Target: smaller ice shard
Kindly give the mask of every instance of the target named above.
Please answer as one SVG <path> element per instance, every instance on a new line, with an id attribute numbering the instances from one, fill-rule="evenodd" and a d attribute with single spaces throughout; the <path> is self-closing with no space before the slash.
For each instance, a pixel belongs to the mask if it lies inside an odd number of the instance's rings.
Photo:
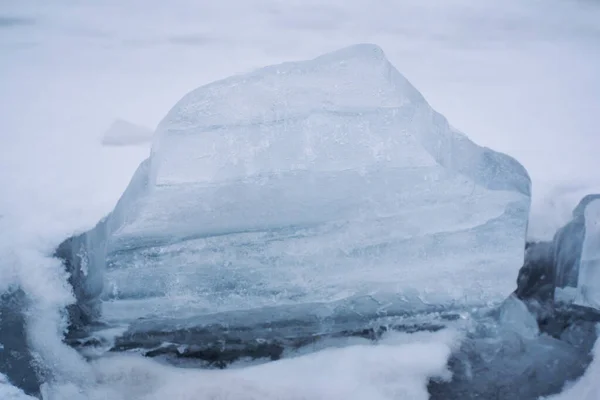
<path id="1" fill-rule="evenodd" d="M 104 134 L 102 138 L 102 144 L 110 146 L 125 146 L 151 142 L 153 137 L 154 132 L 149 128 L 131 123 L 122 119 L 116 119 L 110 126 Z"/>
<path id="2" fill-rule="evenodd" d="M 586 195 L 573 212 L 573 220 L 559 230 L 552 241 L 553 251 L 553 261 L 555 269 L 555 284 L 556 288 L 555 299 L 560 302 L 577 304 L 596 308 L 600 306 L 598 302 L 598 288 L 600 288 L 600 275 L 598 271 L 598 259 L 600 255 L 600 234 L 599 230 L 600 216 L 600 195 Z"/>
<path id="3" fill-rule="evenodd" d="M 572 220 L 556 232 L 552 241 L 548 242 L 535 242 L 527 244 L 525 262 L 519 273 L 516 294 L 520 299 L 535 300 L 539 303 L 552 306 L 554 301 L 560 304 L 575 304 L 600 310 L 600 194 L 591 194 L 584 197 L 572 213 Z"/>

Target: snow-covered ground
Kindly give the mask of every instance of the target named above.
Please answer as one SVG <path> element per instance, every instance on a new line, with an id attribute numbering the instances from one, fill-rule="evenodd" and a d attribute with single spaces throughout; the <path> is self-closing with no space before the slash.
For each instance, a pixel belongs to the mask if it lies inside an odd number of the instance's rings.
<path id="1" fill-rule="evenodd" d="M 88 365 L 59 341 L 60 318 L 56 309 L 70 300 L 58 262 L 45 257 L 67 235 L 88 229 L 112 209 L 140 161 L 149 154 L 148 146 L 104 148 L 97 139 L 115 117 L 153 127 L 182 95 L 203 83 L 272 63 L 309 58 L 353 43 L 372 42 L 382 46 L 392 63 L 422 92 L 432 106 L 476 142 L 516 157 L 531 173 L 534 193 L 530 237 L 547 238 L 565 221 L 583 194 L 600 190 L 598 147 L 600 139 L 600 4 L 590 0 L 447 0 L 326 0 L 242 0 L 200 1 L 110 0 L 102 1 L 0 1 L 0 257 L 5 261 L 0 268 L 0 288 L 17 280 L 36 302 L 31 314 L 32 338 L 45 362 L 55 364 L 57 376 L 80 382 L 98 379 L 127 387 L 129 381 L 154 382 L 157 393 L 169 393 L 169 398 L 192 398 L 197 391 L 208 391 L 195 376 L 179 375 L 147 361 L 106 360 L 102 365 Z M 405 398 L 401 393 L 415 393 L 407 398 L 425 398 L 424 377 L 442 373 L 448 343 L 445 338 L 430 341 L 431 364 L 405 367 L 396 363 L 424 349 L 420 338 L 412 338 L 413 345 L 389 349 L 358 347 L 316 355 L 317 371 L 291 360 L 281 364 L 281 370 L 268 366 L 222 376 L 222 386 L 233 386 L 231 378 L 250 382 L 243 398 L 281 397 L 280 393 L 295 393 L 300 398 L 347 398 L 351 388 L 343 388 L 345 375 L 324 383 L 321 374 L 332 369 L 332 364 L 361 367 L 370 358 L 377 367 L 362 385 L 377 387 L 392 374 L 405 373 L 412 390 L 385 386 L 378 398 Z M 77 398 L 62 385 L 54 398 Z M 131 397 L 151 398 L 142 384 Z M 285 382 L 302 373 L 305 384 Z M 348 371 L 348 376 L 359 377 L 357 371 Z"/>

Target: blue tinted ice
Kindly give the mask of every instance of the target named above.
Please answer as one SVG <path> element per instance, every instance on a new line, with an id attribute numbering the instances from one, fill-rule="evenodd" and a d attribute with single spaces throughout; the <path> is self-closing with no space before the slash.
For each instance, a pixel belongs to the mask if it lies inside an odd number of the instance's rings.
<path id="1" fill-rule="evenodd" d="M 192 91 L 175 105 L 158 127 L 150 158 L 142 164 L 113 213 L 86 238 L 86 269 L 102 272 L 103 319 L 121 323 L 141 318 L 201 319 L 210 314 L 221 322 L 243 309 L 253 321 L 310 317 L 320 320 L 338 315 L 371 316 L 441 307 L 482 305 L 501 301 L 515 289 L 515 278 L 523 261 L 524 243 L 530 200 L 530 180 L 524 168 L 510 157 L 476 145 L 432 109 L 417 90 L 389 63 L 380 47 L 359 44 L 309 61 L 281 64 L 219 81 Z"/>

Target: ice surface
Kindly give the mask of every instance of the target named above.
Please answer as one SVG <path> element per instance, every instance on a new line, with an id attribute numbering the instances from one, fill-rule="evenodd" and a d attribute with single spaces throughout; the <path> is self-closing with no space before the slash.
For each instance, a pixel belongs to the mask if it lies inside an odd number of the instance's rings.
<path id="1" fill-rule="evenodd" d="M 102 144 L 106 145 L 117 146 L 137 145 L 138 144 L 151 142 L 154 133 L 151 129 L 120 119 L 116 119 L 110 126 L 104 134 L 102 138 Z"/>
<path id="2" fill-rule="evenodd" d="M 530 312 L 525 304 L 514 295 L 511 295 L 504 301 L 499 310 L 499 322 L 505 329 L 509 329 L 514 331 L 524 338 L 535 338 L 539 333 L 538 323 L 537 322 L 534 315 Z"/>
<path id="3" fill-rule="evenodd" d="M 78 238 L 70 245 L 88 300 L 102 292 L 104 321 L 117 323 L 146 318 L 152 321 L 197 318 L 210 314 L 226 323 L 228 314 L 237 310 L 265 310 L 250 323 L 307 318 L 304 308 L 312 308 L 318 320 L 327 321 L 342 316 L 361 319 L 439 308 L 464 307 L 502 301 L 514 288 L 514 280 L 522 260 L 530 194 L 530 179 L 522 166 L 512 158 L 478 146 L 449 126 L 444 117 L 432 110 L 416 89 L 388 62 L 382 50 L 374 45 L 356 45 L 312 60 L 269 67 L 204 86 L 186 95 L 159 124 L 150 159 L 142 164 L 112 214 L 94 230 Z M 318 331 L 331 329 L 322 323 Z"/>

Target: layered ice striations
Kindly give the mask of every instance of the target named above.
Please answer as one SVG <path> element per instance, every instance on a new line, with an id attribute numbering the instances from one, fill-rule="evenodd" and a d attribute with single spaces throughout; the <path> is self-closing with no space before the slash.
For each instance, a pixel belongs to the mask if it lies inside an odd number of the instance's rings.
<path id="1" fill-rule="evenodd" d="M 571 303 L 600 310 L 600 194 L 590 194 L 583 198 L 573 212 L 573 219 L 556 233 L 551 245 L 552 253 L 552 259 L 556 273 L 555 284 L 556 288 L 555 295 L 556 300 L 561 303 Z"/>
<path id="2" fill-rule="evenodd" d="M 282 64 L 209 84 L 189 93 L 171 110 L 158 127 L 150 158 L 141 165 L 114 211 L 92 231 L 71 240 L 68 249 L 82 291 L 78 297 L 93 305 L 99 296 L 104 301 L 102 319 L 112 322 L 178 320 L 197 325 L 207 321 L 248 325 L 276 321 L 300 321 L 305 317 L 324 322 L 341 315 L 345 321 L 437 308 L 472 306 L 501 301 L 514 290 L 514 279 L 523 261 L 524 241 L 530 201 L 530 180 L 524 168 L 516 160 L 473 143 L 430 107 L 419 92 L 390 64 L 379 47 L 359 44 L 309 61 Z M 330 329 L 323 324 L 317 330 Z"/>

